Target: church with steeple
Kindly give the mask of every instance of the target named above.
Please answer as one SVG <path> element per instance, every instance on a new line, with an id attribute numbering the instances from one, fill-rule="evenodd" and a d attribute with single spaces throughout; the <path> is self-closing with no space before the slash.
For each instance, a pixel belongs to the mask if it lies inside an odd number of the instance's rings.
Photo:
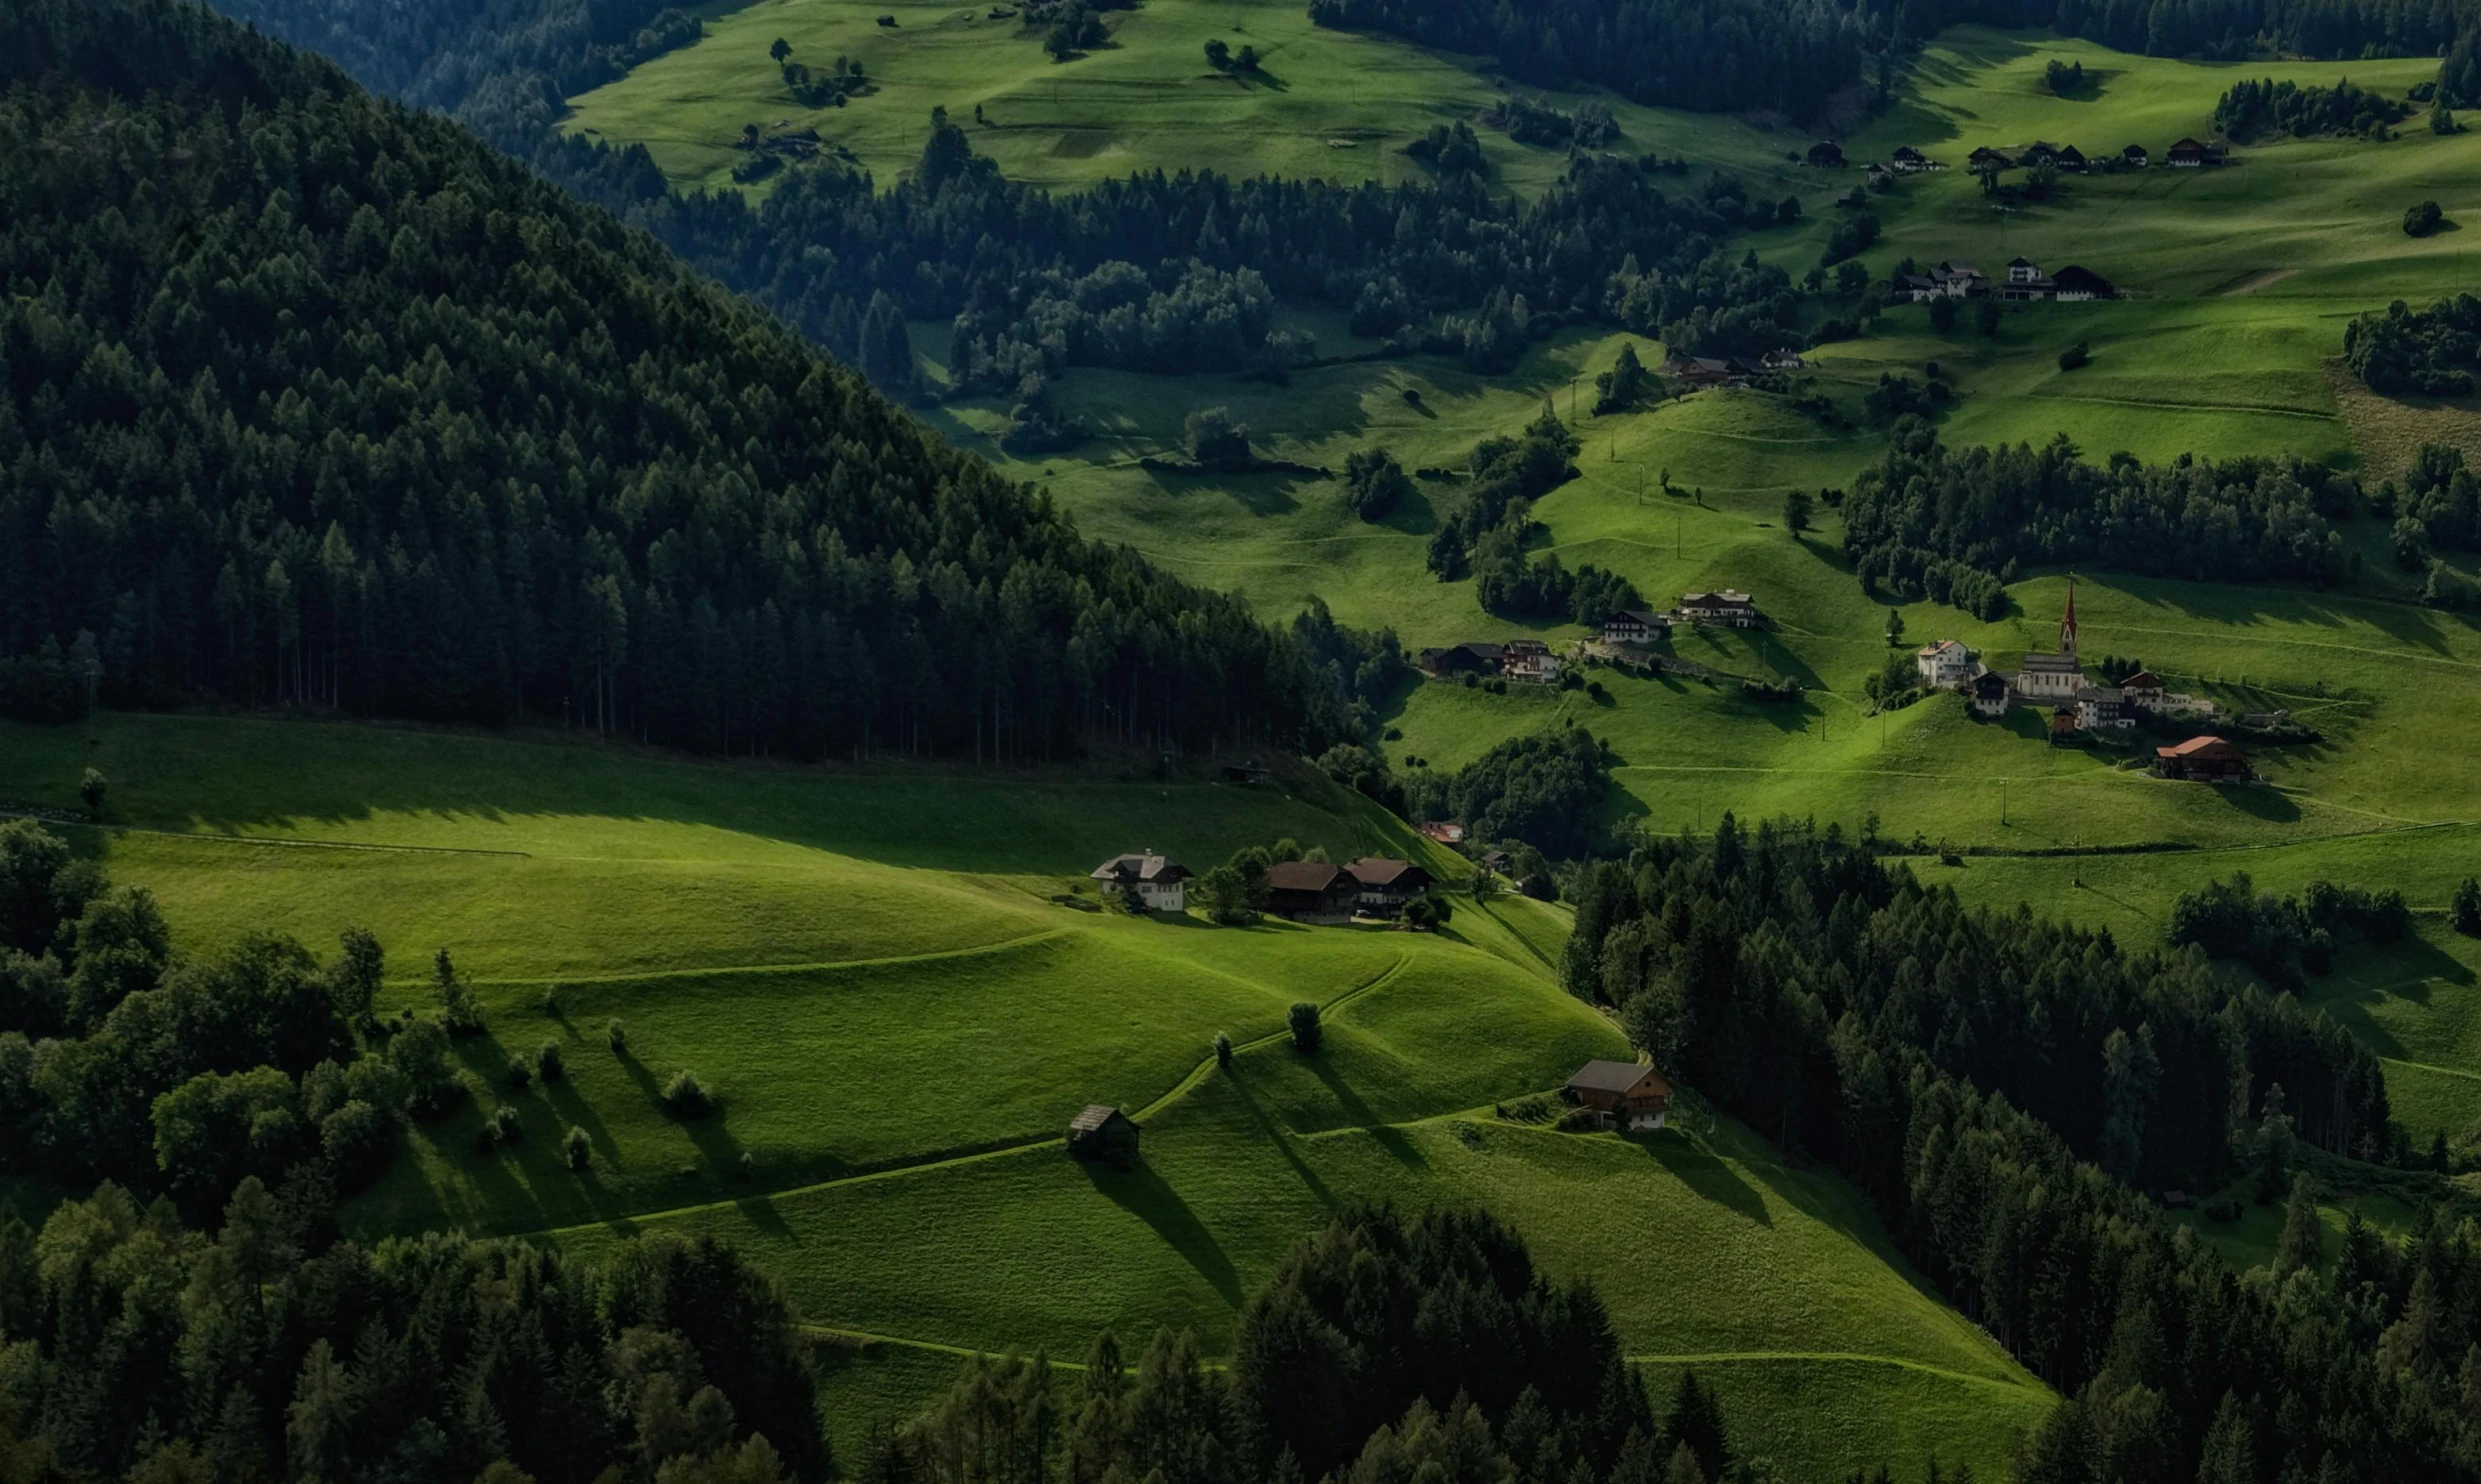
<path id="1" fill-rule="evenodd" d="M 2071 578 L 2064 618 L 2059 631 L 2059 651 L 2055 653 L 2027 653 L 2013 682 L 2018 695 L 2029 701 L 2073 702 L 2079 691 L 2089 685 L 2078 657 L 2078 635 L 2073 585 Z"/>

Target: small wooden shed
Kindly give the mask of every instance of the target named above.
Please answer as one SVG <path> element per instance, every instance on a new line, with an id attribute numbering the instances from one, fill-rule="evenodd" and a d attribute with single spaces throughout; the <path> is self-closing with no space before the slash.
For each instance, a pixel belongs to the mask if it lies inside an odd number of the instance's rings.
<path id="1" fill-rule="evenodd" d="M 1073 1158 L 1106 1164 L 1125 1171 L 1134 1167 L 1139 1157 L 1140 1127 L 1115 1105 L 1089 1105 L 1071 1121 L 1067 1136 L 1067 1147 Z"/>

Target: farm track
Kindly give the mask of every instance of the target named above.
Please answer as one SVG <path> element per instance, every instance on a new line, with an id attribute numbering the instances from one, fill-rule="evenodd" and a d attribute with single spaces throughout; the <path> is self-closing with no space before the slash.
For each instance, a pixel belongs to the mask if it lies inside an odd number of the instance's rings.
<path id="1" fill-rule="evenodd" d="M 826 1180 L 738 1197 L 560 1226 L 517 1230 L 506 1233 L 515 1237 L 553 1237 L 587 1230 L 631 1230 L 645 1224 L 876 1182 L 925 1171 L 961 1167 L 1031 1150 L 1066 1146 L 1061 1135 L 1031 1135 L 976 1147 L 964 1152 L 934 1151 Z M 1155 1115 L 1195 1088 L 1217 1065 L 1211 1053 L 1163 1094 L 1131 1115 L 1141 1120 Z M 1410 962 L 1409 953 L 1364 983 L 1347 990 L 1322 1007 L 1322 1014 L 1333 1014 L 1394 980 Z M 1234 1046 L 1236 1051 L 1276 1044 L 1289 1034 L 1279 1030 Z"/>
<path id="2" fill-rule="evenodd" d="M 533 859 L 533 852 L 473 847 L 431 846 L 246 835 L 95 822 L 66 816 L 64 811 L 0 808 L 0 819 L 28 819 L 62 827 L 236 845 L 390 853 Z"/>

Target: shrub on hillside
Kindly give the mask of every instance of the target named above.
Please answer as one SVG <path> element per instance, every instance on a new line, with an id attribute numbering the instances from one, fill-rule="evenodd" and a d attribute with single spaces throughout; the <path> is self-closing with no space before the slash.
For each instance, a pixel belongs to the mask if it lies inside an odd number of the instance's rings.
<path id="1" fill-rule="evenodd" d="M 2442 209 L 2435 200 L 2426 200 L 2406 209 L 2402 223 L 2402 229 L 2406 235 L 2414 237 L 2426 237 L 2437 231 L 2443 221 Z"/>
<path id="2" fill-rule="evenodd" d="M 536 1060 L 537 1073 L 546 1083 L 561 1080 L 564 1075 L 564 1065 L 561 1044 L 555 1040 L 545 1040 L 538 1050 Z"/>
<path id="3" fill-rule="evenodd" d="M 1320 1008 L 1316 1003 L 1307 1001 L 1293 1003 L 1288 1013 L 1287 1025 L 1293 1047 L 1300 1054 L 1314 1054 L 1321 1048 L 1323 1037 Z"/>
<path id="4" fill-rule="evenodd" d="M 582 1173 L 589 1168 L 592 1158 L 592 1146 L 590 1136 L 581 1128 L 572 1126 L 567 1130 L 562 1143 L 562 1156 L 567 1169 Z"/>
<path id="5" fill-rule="evenodd" d="M 675 1073 L 663 1088 L 662 1097 L 666 1111 L 676 1118 L 691 1119 L 703 1116 L 713 1108 L 713 1098 L 691 1071 L 684 1069 Z"/>

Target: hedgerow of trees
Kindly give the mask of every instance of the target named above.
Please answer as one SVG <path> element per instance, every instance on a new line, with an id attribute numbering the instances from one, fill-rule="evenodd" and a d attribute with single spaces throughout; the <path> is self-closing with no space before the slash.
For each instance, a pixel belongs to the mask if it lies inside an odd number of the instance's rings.
<path id="1" fill-rule="evenodd" d="M 2437 300 L 2428 310 L 2414 311 L 2402 300 L 2394 301 L 2385 312 L 2358 315 L 2345 327 L 2344 356 L 2347 368 L 2374 392 L 2461 396 L 2472 390 L 2474 367 L 2481 362 L 2481 299 L 2467 293 Z"/>
<path id="2" fill-rule="evenodd" d="M 1296 647 L 1231 600 L 1163 578 L 1132 553 L 1086 543 L 1051 505 L 947 448 L 762 315 L 690 275 L 649 240 L 562 196 L 442 121 L 370 101 L 324 63 L 159 0 L 29 0 L 0 18 L 0 347 L 0 699 L 17 715 L 75 715 L 93 681 L 109 705 L 195 698 L 494 723 L 525 714 L 690 747 L 811 755 L 898 749 L 985 758 L 1057 756 L 1098 741 L 1325 745 L 1353 704 Z"/>
<path id="3" fill-rule="evenodd" d="M 2146 465 L 2123 453 L 2101 466 L 2087 462 L 2063 435 L 2039 449 L 2026 445 L 1948 449 L 1925 422 L 1909 418 L 1898 424 L 1886 455 L 1856 478 L 1842 506 L 1846 551 L 1864 582 L 1904 596 L 1925 595 L 1988 618 L 2005 611 L 2004 585 L 2024 566 L 2100 560 L 2122 571 L 2167 575 L 2209 574 L 2227 582 L 2277 577 L 2331 584 L 2352 571 L 2332 518 L 2351 514 L 2360 497 L 2356 481 L 2321 465 L 2293 458 L 2245 457 L 2216 462 L 2183 457 L 2168 465 Z"/>
<path id="4" fill-rule="evenodd" d="M 2278 133 L 2299 137 L 2345 133 L 2383 137 L 2386 128 L 2411 116 L 2412 104 L 2341 80 L 2332 87 L 2313 84 L 2304 86 L 2289 80 L 2260 79 L 2239 81 L 2218 99 L 2213 123 L 2216 133 L 2243 142 Z"/>

